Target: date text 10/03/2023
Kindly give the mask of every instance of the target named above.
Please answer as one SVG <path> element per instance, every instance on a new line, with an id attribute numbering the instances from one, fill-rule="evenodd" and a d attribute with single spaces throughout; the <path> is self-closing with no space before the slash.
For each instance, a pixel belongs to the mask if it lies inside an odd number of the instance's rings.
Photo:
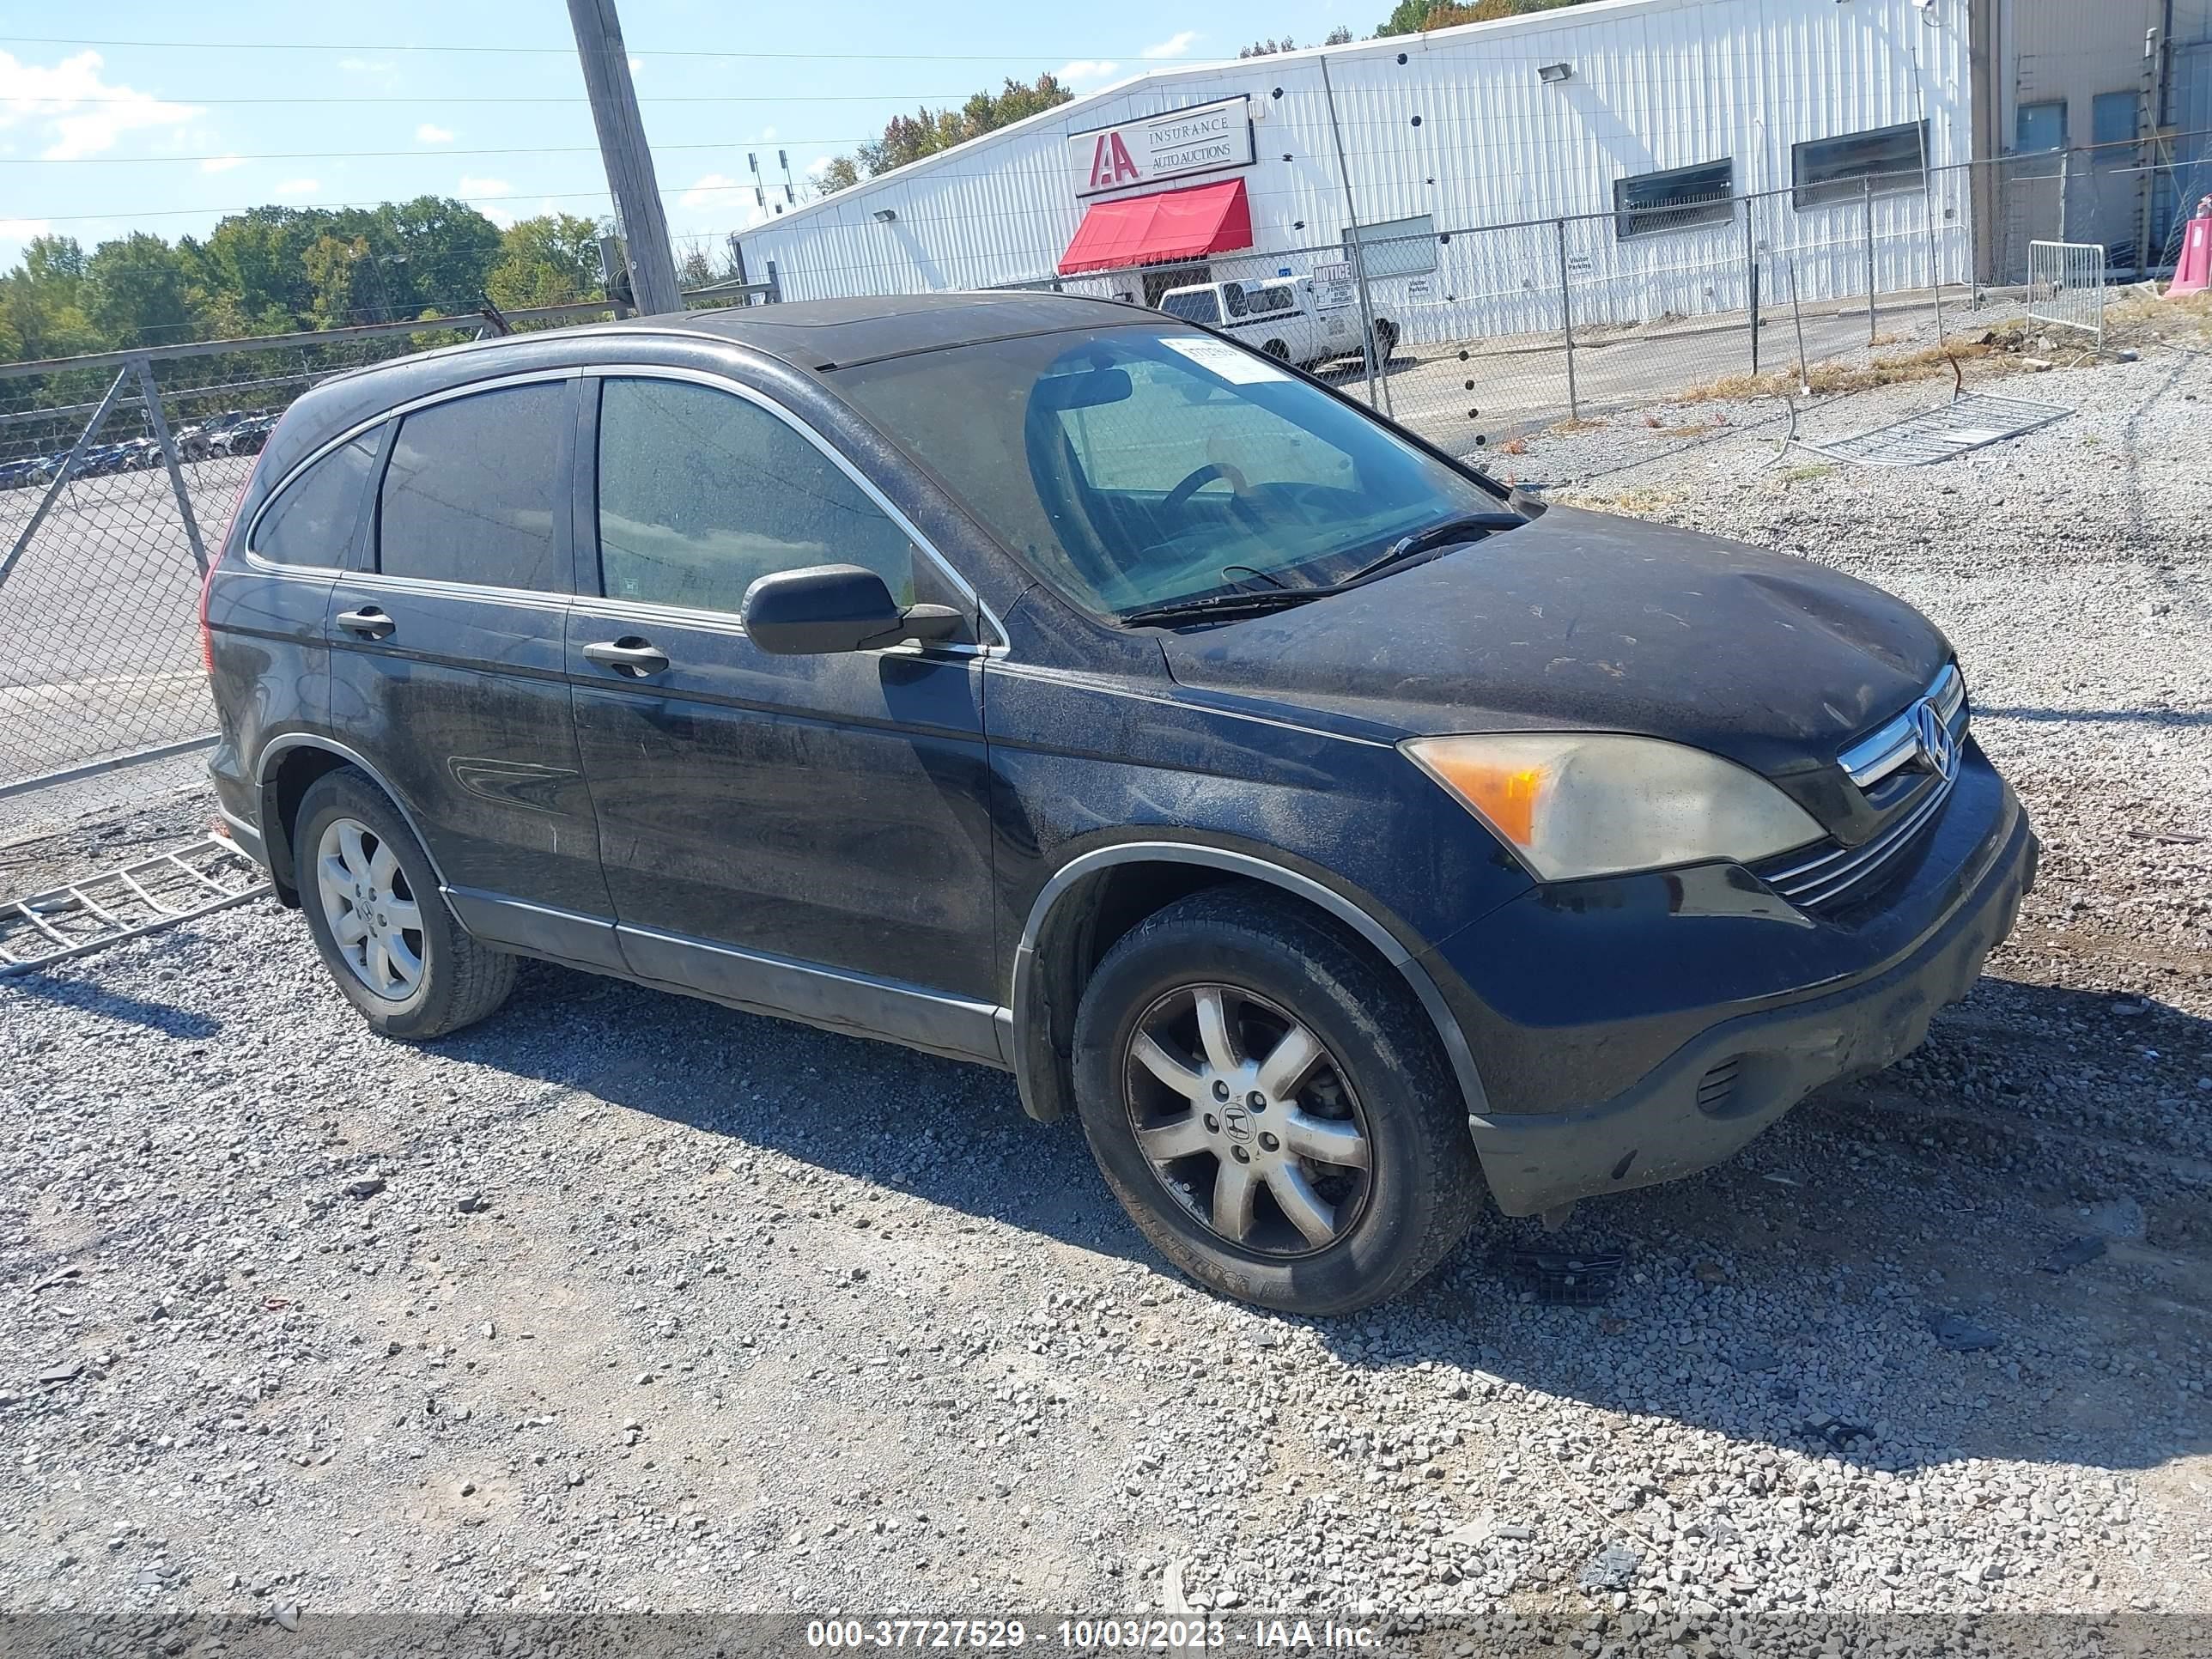
<path id="1" fill-rule="evenodd" d="M 1109 1617 L 1035 1624 L 1005 1619 L 834 1619 L 809 1620 L 805 1633 L 809 1647 L 825 1650 L 921 1649 L 1015 1650 L 1035 1647 L 1078 1652 L 1187 1653 L 1195 1650 L 1369 1650 L 1378 1645 L 1372 1626 L 1302 1618 L 1225 1620 L 1216 1617 Z"/>

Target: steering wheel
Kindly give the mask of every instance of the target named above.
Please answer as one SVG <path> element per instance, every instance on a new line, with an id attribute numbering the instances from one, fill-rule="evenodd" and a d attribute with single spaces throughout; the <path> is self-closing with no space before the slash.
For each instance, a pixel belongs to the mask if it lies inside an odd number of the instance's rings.
<path id="1" fill-rule="evenodd" d="M 1249 488 L 1243 474 L 1235 467 L 1221 463 L 1210 461 L 1194 470 L 1177 483 L 1163 500 L 1162 509 L 1170 511 L 1182 507 L 1198 489 L 1216 480 L 1227 482 L 1234 492 L 1240 496 Z"/>

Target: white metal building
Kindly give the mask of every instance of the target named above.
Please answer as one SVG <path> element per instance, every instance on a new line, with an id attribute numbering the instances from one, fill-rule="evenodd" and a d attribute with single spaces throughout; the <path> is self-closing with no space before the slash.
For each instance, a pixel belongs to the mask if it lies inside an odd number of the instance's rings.
<path id="1" fill-rule="evenodd" d="M 733 238 L 748 276 L 775 276 L 787 300 L 1045 283 L 1146 300 L 1157 291 L 1128 266 L 1196 258 L 1212 276 L 1305 273 L 1346 258 L 1347 226 L 1358 225 L 1376 297 L 1414 340 L 1557 328 L 1564 289 L 1581 325 L 1742 307 L 1755 267 L 1815 298 L 1865 292 L 1870 258 L 1883 290 L 1968 278 L 1967 188 L 1921 191 L 1919 169 L 1966 162 L 1972 154 L 1969 0 L 1596 0 L 1596 3 L 1436 32 L 1231 63 L 1159 70 L 796 210 Z M 1710 199 L 1777 191 L 1748 207 Z M 1118 272 L 1085 271 L 1103 252 Z"/>

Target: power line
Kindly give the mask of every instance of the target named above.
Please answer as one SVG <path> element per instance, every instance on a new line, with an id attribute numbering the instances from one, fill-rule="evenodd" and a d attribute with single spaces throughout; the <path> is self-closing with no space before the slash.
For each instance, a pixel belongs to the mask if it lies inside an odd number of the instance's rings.
<path id="1" fill-rule="evenodd" d="M 23 220 L 50 224 L 214 215 L 219 217 L 244 215 L 265 208 L 296 210 L 343 210 L 396 204 L 388 197 L 368 200 L 331 202 L 264 202 L 244 207 L 206 207 L 140 210 L 125 210 L 71 215 L 46 215 L 33 212 L 18 215 Z M 544 202 L 584 199 L 611 200 L 609 191 L 602 190 L 569 192 L 517 191 L 495 195 L 447 198 L 469 206 L 484 203 Z M 750 179 L 720 184 L 663 187 L 663 197 L 754 191 L 757 185 Z"/>
<path id="2" fill-rule="evenodd" d="M 574 57 L 572 50 L 563 47 L 495 45 L 423 45 L 275 42 L 264 41 L 154 40 L 55 37 L 0 36 L 0 44 L 14 46 L 76 46 L 160 49 L 378 52 L 447 52 Z M 989 53 L 801 52 L 735 50 L 633 48 L 630 56 L 647 58 L 745 60 L 996 63 L 1016 58 L 1098 60 L 1107 54 L 1079 51 L 1060 52 L 1023 49 Z"/>
<path id="3" fill-rule="evenodd" d="M 242 106 L 252 106 L 523 105 L 587 105 L 587 98 L 572 94 L 517 95 L 456 95 L 426 94 L 388 96 L 313 96 L 238 98 L 166 96 L 159 101 L 174 105 Z M 911 100 L 959 103 L 974 95 L 973 92 L 927 94 L 905 93 L 848 94 L 790 94 L 746 95 L 665 95 L 644 99 L 640 101 L 661 104 L 800 103 L 804 102 L 878 103 Z M 143 97 L 48 98 L 37 101 L 75 107 L 143 104 Z"/>
<path id="4" fill-rule="evenodd" d="M 236 154 L 222 153 L 198 155 L 92 156 L 60 158 L 0 157 L 0 166 L 70 165 L 93 164 L 139 166 L 153 163 L 242 162 L 272 161 L 376 159 L 416 157 L 429 159 L 522 155 L 542 155 L 598 153 L 595 146 L 527 146 L 489 149 L 452 149 L 425 147 L 402 150 Z M 865 136 L 835 137 L 781 137 L 730 142 L 655 144 L 655 151 L 741 150 L 802 146 L 856 143 L 870 141 Z"/>

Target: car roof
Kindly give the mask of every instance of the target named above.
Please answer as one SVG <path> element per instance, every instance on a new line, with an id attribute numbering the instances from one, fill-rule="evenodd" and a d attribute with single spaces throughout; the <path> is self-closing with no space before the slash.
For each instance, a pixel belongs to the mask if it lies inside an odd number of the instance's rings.
<path id="1" fill-rule="evenodd" d="M 1139 323 L 1147 313 L 1124 303 L 1080 296 L 1026 291 L 982 291 L 827 300 L 630 319 L 608 329 L 683 330 L 716 333 L 813 373 L 916 352 L 1031 334 Z"/>

